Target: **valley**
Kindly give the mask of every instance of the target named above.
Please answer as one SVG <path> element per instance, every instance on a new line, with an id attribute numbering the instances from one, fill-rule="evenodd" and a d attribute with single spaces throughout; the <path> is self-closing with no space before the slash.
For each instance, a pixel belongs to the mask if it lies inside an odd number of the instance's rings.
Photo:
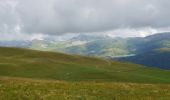
<path id="1" fill-rule="evenodd" d="M 47 51 L 58 52 L 68 54 L 82 55 L 84 56 L 97 57 L 107 59 L 129 62 L 140 64 L 145 65 L 143 66 L 155 67 L 163 69 L 170 69 L 170 64 L 169 66 L 170 58 L 169 54 L 170 48 L 170 33 L 166 32 L 167 33 L 160 33 L 153 35 L 145 37 L 135 37 L 131 38 L 111 37 L 103 35 L 91 35 L 87 34 L 77 35 L 70 38 L 66 37 L 64 37 L 60 40 L 58 40 L 54 38 L 46 38 L 43 40 L 22 41 L 6 41 L 0 42 L 0 46 L 11 47 L 15 47 L 26 48 L 36 50 Z M 154 63 L 151 59 L 155 59 Z M 163 59 L 163 63 L 162 61 L 161 59 Z"/>

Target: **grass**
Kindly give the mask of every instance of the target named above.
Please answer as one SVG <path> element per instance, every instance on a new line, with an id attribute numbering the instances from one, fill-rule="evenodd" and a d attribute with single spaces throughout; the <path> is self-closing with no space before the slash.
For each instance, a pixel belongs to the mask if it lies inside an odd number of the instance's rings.
<path id="1" fill-rule="evenodd" d="M 162 70 L 158 69 L 148 68 L 135 64 L 128 63 L 114 62 L 112 61 L 89 57 L 84 57 L 76 55 L 68 55 L 60 53 L 48 52 L 38 51 L 25 49 L 11 48 L 7 48 L 1 47 L 0 50 L 0 75 L 3 76 L 20 77 L 27 78 L 42 79 L 53 80 L 68 81 L 72 82 L 79 81 L 86 81 L 107 82 L 124 82 L 145 83 L 170 83 L 170 71 Z"/>
<path id="2" fill-rule="evenodd" d="M 115 62 L 98 58 L 86 57 L 75 55 L 68 55 L 60 53 L 48 52 L 38 51 L 25 49 L 0 47 L 0 100 L 169 100 L 170 96 L 170 71 L 150 68 L 145 67 L 140 65 L 128 63 Z"/>
<path id="3" fill-rule="evenodd" d="M 170 96 L 170 85 L 164 84 L 145 84 L 133 83 L 103 82 L 93 82 L 95 81 L 87 82 L 70 82 L 62 81 L 42 80 L 38 80 L 23 78 L 0 77 L 0 100 L 169 100 Z"/>

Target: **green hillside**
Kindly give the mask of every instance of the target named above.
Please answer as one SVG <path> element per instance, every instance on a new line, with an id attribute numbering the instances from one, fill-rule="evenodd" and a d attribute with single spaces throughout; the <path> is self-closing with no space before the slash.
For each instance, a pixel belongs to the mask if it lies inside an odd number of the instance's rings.
<path id="1" fill-rule="evenodd" d="M 38 51 L 25 49 L 11 48 L 7 48 L 1 47 L 0 50 L 0 75 L 3 76 L 23 77 L 27 78 L 44 79 L 51 79 L 67 81 L 97 81 L 104 82 L 102 81 L 123 82 L 130 82 L 151 83 L 170 83 L 170 71 L 161 70 L 157 69 L 146 68 L 142 66 L 134 64 L 128 63 L 114 62 L 97 58 L 84 57 L 75 55 L 67 55 L 59 53 L 49 52 Z"/>

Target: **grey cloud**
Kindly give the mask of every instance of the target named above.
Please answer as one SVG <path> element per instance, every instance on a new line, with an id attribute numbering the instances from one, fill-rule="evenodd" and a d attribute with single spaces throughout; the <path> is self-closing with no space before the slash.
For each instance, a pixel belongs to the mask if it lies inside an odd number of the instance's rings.
<path id="1" fill-rule="evenodd" d="M 14 10 L 15 3 L 11 1 L 0 0 L 0 32 L 7 33 L 13 31 L 14 31 L 14 29 L 16 25 L 18 23 L 17 19 L 18 20 L 16 15 L 15 8 Z"/>
<path id="2" fill-rule="evenodd" d="M 99 32 L 117 29 L 132 28 L 143 28 L 147 27 L 156 28 L 164 28 L 170 26 L 170 21 L 169 19 L 170 15 L 170 11 L 168 11 L 170 8 L 170 0 L 0 0 L 0 31 L 3 32 L 6 30 L 13 31 L 18 24 L 21 28 L 21 31 L 25 33 L 34 33 L 57 34 L 70 33 L 93 32 Z"/>

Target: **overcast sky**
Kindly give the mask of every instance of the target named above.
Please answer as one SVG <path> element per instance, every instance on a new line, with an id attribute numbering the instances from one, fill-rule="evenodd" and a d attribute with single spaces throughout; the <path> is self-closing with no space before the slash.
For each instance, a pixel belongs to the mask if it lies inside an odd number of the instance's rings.
<path id="1" fill-rule="evenodd" d="M 159 32 L 170 31 L 170 0 L 0 0 L 0 39 L 21 39 L 25 38 L 28 39 L 34 37 L 40 38 L 43 35 L 61 35 L 69 33 L 85 33 L 98 34 L 96 33 L 108 34 L 112 36 L 144 36 L 155 33 Z"/>

